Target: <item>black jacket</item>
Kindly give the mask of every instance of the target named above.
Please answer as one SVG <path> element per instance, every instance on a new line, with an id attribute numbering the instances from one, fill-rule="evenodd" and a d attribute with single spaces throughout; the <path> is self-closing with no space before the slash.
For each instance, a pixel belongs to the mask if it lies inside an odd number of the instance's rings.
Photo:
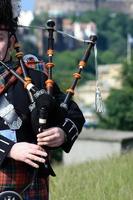
<path id="1" fill-rule="evenodd" d="M 24 88 L 23 84 L 18 80 L 15 84 L 11 85 L 4 95 L 5 95 L 9 102 L 11 102 L 14 106 L 17 113 L 23 121 L 22 125 L 20 129 L 16 131 L 17 133 L 17 141 L 20 142 L 26 142 L 35 143 L 36 139 L 36 136 L 32 127 L 31 114 L 29 110 L 30 101 L 27 92 Z M 65 115 L 60 115 L 58 109 L 51 112 L 48 118 L 48 121 L 49 127 L 53 127 L 57 126 L 61 128 L 65 131 L 67 138 L 66 142 L 62 145 L 62 147 L 65 152 L 69 152 L 73 144 L 81 130 L 84 123 L 84 118 L 81 111 L 80 110 L 77 105 L 77 104 L 72 101 L 71 101 L 69 105 L 68 113 Z M 7 159 L 7 155 L 12 147 L 14 143 L 14 142 L 0 135 L 0 166 L 4 166 L 3 164 L 6 160 Z M 33 79 L 32 80 L 33 84 L 39 89 L 40 89 L 44 88 L 44 84 L 47 78 L 47 76 L 41 72 L 33 70 L 34 69 L 28 69 L 29 76 Z M 64 101 L 63 100 L 65 96 L 64 95 L 60 90 L 56 84 L 54 84 L 53 96 L 55 97 L 57 104 L 59 104 Z M 5 130 L 10 128 L 6 125 L 5 125 L 4 121 L 1 117 L 0 120 L 0 130 Z"/>

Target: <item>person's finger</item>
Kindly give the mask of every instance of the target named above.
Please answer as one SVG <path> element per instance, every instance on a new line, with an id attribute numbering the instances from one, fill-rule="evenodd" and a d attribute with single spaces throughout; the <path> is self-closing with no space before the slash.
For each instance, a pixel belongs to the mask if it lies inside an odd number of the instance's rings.
<path id="1" fill-rule="evenodd" d="M 54 131 L 51 129 L 47 130 L 49 129 L 45 130 L 44 132 L 38 134 L 37 137 L 37 138 L 41 138 L 46 137 L 52 135 Z"/>
<path id="2" fill-rule="evenodd" d="M 55 140 L 57 138 L 55 134 L 53 135 L 41 138 L 38 138 L 37 141 L 40 142 L 49 142 Z"/>
<path id="3" fill-rule="evenodd" d="M 36 163 L 27 158 L 26 160 L 25 158 L 25 163 L 26 163 L 31 166 L 35 168 L 39 168 L 39 165 Z"/>
<path id="4" fill-rule="evenodd" d="M 45 163 L 45 159 L 31 154 L 30 154 L 26 157 L 29 159 L 33 161 L 40 162 L 41 163 Z"/>
<path id="5" fill-rule="evenodd" d="M 56 141 L 51 141 L 53 142 L 38 142 L 38 145 L 42 146 L 45 145 L 43 146 L 55 147 L 59 145 L 60 145 L 60 143 Z"/>
<path id="6" fill-rule="evenodd" d="M 43 151 L 40 150 L 32 149 L 28 151 L 30 152 L 28 153 L 35 155 L 37 155 L 45 157 L 47 156 L 47 154 L 44 149 Z"/>
<path id="7" fill-rule="evenodd" d="M 28 144 L 28 148 L 31 149 L 37 150 L 44 151 L 44 149 L 36 144 Z"/>

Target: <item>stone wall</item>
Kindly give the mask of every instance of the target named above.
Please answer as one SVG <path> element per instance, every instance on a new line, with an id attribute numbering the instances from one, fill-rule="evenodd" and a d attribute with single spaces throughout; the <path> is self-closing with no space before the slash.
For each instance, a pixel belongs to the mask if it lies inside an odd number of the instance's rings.
<path id="1" fill-rule="evenodd" d="M 119 156 L 121 154 L 129 151 L 129 150 L 133 149 L 133 132 L 111 131 L 113 130 L 100 130 L 86 129 L 84 128 L 77 141 L 76 141 L 69 154 L 63 153 L 63 162 L 65 165 L 81 163 L 84 162 L 94 160 L 104 159 L 112 156 L 115 155 Z"/>

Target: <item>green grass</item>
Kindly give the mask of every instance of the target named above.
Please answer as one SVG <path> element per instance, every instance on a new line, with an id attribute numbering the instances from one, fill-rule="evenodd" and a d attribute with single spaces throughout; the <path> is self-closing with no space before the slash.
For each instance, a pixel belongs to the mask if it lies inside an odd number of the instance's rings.
<path id="1" fill-rule="evenodd" d="M 54 167 L 57 175 L 56 178 L 51 178 L 50 185 L 50 192 L 51 200 L 133 200 L 133 153 L 123 155 L 119 157 L 115 157 L 100 161 L 94 161 L 79 165 L 66 167 L 67 166 L 60 166 Z"/>

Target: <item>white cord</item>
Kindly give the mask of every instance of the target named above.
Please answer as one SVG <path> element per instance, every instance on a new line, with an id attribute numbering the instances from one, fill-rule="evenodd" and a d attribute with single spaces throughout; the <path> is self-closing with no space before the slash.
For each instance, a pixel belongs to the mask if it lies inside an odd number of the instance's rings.
<path id="1" fill-rule="evenodd" d="M 85 44 L 88 43 L 86 44 L 90 43 L 94 43 L 90 40 L 86 40 L 80 39 L 72 35 L 62 31 L 54 29 L 54 31 L 58 33 L 59 34 L 61 34 L 65 37 L 66 36 L 74 39 Z M 37 29 L 45 31 L 49 30 L 48 29 L 48 28 L 44 26 L 45 27 L 39 26 L 26 26 L 19 24 L 18 27 L 22 28 L 26 28 L 31 29 L 29 28 L 33 29 Z"/>
<path id="2" fill-rule="evenodd" d="M 105 111 L 105 107 L 103 101 L 100 88 L 99 83 L 98 71 L 97 56 L 97 48 L 95 44 L 94 46 L 94 50 L 95 62 L 95 66 L 96 80 L 96 84 L 95 99 L 95 104 L 96 112 L 99 112 L 100 113 Z"/>

